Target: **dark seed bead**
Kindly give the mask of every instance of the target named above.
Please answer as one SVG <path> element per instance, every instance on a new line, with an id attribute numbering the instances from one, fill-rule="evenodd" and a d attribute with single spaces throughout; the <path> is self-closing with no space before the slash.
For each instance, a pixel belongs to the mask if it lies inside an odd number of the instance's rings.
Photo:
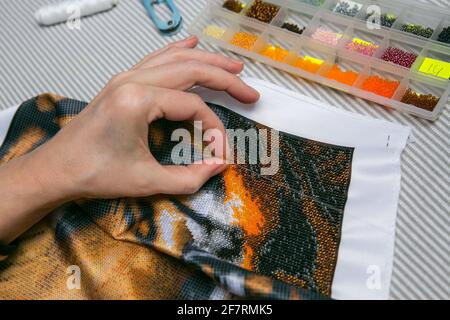
<path id="1" fill-rule="evenodd" d="M 333 11 L 337 13 L 353 17 L 359 12 L 359 8 L 358 5 L 354 4 L 356 5 L 351 6 L 351 4 L 346 1 L 343 1 L 339 0 L 336 6 Z"/>
<path id="2" fill-rule="evenodd" d="M 290 31 L 298 34 L 302 34 L 305 29 L 306 28 L 301 28 L 295 24 L 287 22 L 285 22 L 281 27 L 281 28 L 286 29 Z"/>
<path id="3" fill-rule="evenodd" d="M 305 3 L 316 6 L 320 6 L 324 4 L 325 0 L 304 0 Z"/>
<path id="4" fill-rule="evenodd" d="M 244 6 L 240 1 L 234 0 L 228 0 L 224 2 L 223 7 L 223 8 L 227 9 L 236 13 L 240 13 L 244 7 Z"/>
<path id="5" fill-rule="evenodd" d="M 402 99 L 401 102 L 413 105 L 419 108 L 431 111 L 433 111 L 439 101 L 439 98 L 431 94 L 423 95 L 425 94 L 418 94 L 412 90 L 408 89 Z"/>
<path id="6" fill-rule="evenodd" d="M 393 14 L 382 14 L 380 17 L 380 22 L 381 26 L 388 27 L 386 28 L 391 28 L 395 22 L 397 18 L 397 16 Z M 372 18 L 373 17 L 373 13 L 366 15 L 366 20 L 368 20 Z"/>
<path id="7" fill-rule="evenodd" d="M 449 26 L 445 28 L 444 28 L 442 32 L 439 34 L 438 39 L 439 42 L 450 43 L 450 26 Z"/>
<path id="8" fill-rule="evenodd" d="M 410 33 L 427 38 L 430 38 L 434 32 L 434 31 L 432 28 L 426 27 L 420 25 L 414 24 L 404 24 L 401 28 L 401 30 L 405 32 Z"/>
<path id="9" fill-rule="evenodd" d="M 397 16 L 392 14 L 385 14 L 381 15 L 381 22 L 382 26 L 388 27 L 388 28 L 392 27 L 392 26 L 395 22 L 397 20 Z"/>
<path id="10" fill-rule="evenodd" d="M 266 23 L 270 23 L 273 19 L 278 13 L 280 8 L 277 6 L 273 4 L 260 0 L 256 0 L 247 12 L 246 15 L 249 17 L 254 18 Z"/>

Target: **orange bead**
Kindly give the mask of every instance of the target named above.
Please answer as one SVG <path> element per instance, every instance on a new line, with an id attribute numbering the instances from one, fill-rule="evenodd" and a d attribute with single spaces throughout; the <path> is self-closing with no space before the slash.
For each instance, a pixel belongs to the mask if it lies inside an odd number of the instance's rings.
<path id="1" fill-rule="evenodd" d="M 342 71 L 338 65 L 334 65 L 331 69 L 325 76 L 330 79 L 343 83 L 347 85 L 351 86 L 354 84 L 358 77 L 358 73 L 351 71 Z"/>
<path id="2" fill-rule="evenodd" d="M 308 72 L 315 73 L 318 71 L 322 64 L 313 62 L 307 59 L 302 58 L 298 58 L 294 63 L 293 66 L 299 68 Z"/>
<path id="3" fill-rule="evenodd" d="M 392 81 L 385 79 L 382 78 L 378 76 L 371 76 L 366 79 L 362 85 L 362 89 L 363 89 L 388 98 L 392 98 L 392 97 L 396 91 L 400 83 L 397 81 Z"/>
<path id="4" fill-rule="evenodd" d="M 289 53 L 289 51 L 277 46 L 268 45 L 265 49 L 263 49 L 260 53 L 260 54 L 276 61 L 280 61 L 281 62 L 285 60 Z"/>
<path id="5" fill-rule="evenodd" d="M 258 39 L 258 36 L 256 35 L 245 32 L 237 32 L 230 41 L 230 43 L 236 46 L 249 50 L 251 50 Z"/>

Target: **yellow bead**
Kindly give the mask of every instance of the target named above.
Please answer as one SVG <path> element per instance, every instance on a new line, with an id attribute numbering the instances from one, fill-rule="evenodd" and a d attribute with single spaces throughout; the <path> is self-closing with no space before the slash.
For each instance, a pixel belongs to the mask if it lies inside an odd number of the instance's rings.
<path id="1" fill-rule="evenodd" d="M 215 25 L 209 25 L 204 29 L 203 33 L 214 38 L 219 39 L 224 35 L 225 31 L 226 30 Z"/>

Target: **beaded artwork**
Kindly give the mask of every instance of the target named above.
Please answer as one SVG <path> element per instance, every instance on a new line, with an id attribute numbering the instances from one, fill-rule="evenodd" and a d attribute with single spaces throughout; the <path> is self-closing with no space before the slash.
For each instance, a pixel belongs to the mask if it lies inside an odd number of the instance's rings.
<path id="1" fill-rule="evenodd" d="M 274 176 L 261 176 L 259 164 L 233 165 L 222 174 L 212 179 L 194 196 L 156 196 L 138 199 L 84 200 L 66 205 L 22 236 L 16 253 L 0 266 L 0 297 L 10 299 L 24 298 L 69 299 L 197 299 L 237 298 L 316 299 L 330 297 L 340 243 L 342 222 L 351 176 L 353 148 L 330 145 L 280 132 L 279 149 L 269 151 L 280 153 L 280 170 Z M 4 144 L 0 149 L 0 164 L 31 151 L 50 139 L 87 105 L 84 103 L 51 95 L 42 95 L 21 105 L 14 119 Z M 151 151 L 162 164 L 171 164 L 170 155 L 175 142 L 170 139 L 172 131 L 188 124 L 161 120 L 151 125 L 149 134 Z M 219 106 L 209 105 L 223 121 L 226 128 L 248 129 L 265 127 Z M 65 290 L 67 266 L 80 265 L 83 285 L 80 290 Z"/>

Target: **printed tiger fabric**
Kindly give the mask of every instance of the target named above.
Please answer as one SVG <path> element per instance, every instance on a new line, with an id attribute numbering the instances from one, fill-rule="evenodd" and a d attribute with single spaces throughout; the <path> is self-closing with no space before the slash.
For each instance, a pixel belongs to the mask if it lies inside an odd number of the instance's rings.
<path id="1" fill-rule="evenodd" d="M 0 265 L 0 297 L 4 299 L 230 299 L 234 298 L 321 299 L 330 297 L 340 241 L 342 222 L 351 176 L 353 149 L 312 141 L 280 132 L 279 148 L 279 162 L 280 169 L 274 176 L 261 176 L 260 171 L 261 164 L 233 165 L 222 174 L 210 180 L 199 192 L 192 196 L 170 196 L 162 195 L 139 199 L 83 200 L 63 206 L 22 236 L 17 251 Z M 86 103 L 48 94 L 44 94 L 23 103 L 16 114 L 4 143 L 0 149 L 0 165 L 33 150 L 50 139 L 85 107 Z M 189 124 L 161 120 L 151 125 L 149 133 L 150 149 L 157 159 L 165 164 L 171 163 L 171 150 L 177 142 L 170 141 L 173 130 Z M 227 128 L 263 128 L 263 126 L 219 106 L 210 104 L 211 109 L 218 114 Z M 70 285 L 71 272 L 77 268 L 80 272 L 82 287 L 73 289 Z"/>

